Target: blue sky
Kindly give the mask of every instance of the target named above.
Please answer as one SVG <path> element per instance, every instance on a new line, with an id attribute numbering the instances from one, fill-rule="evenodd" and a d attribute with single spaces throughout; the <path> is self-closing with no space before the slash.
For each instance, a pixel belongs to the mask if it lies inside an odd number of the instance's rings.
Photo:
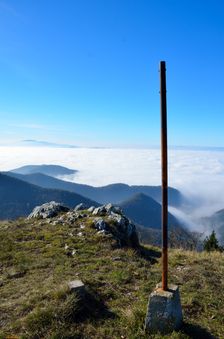
<path id="1" fill-rule="evenodd" d="M 159 81 L 158 67 L 160 59 L 167 61 L 168 116 L 169 145 L 224 146 L 224 36 L 224 1 L 171 0 L 66 0 L 0 0 L 0 143 L 13 142 L 24 139 L 33 139 L 90 146 L 143 146 L 158 145 L 160 140 Z"/>

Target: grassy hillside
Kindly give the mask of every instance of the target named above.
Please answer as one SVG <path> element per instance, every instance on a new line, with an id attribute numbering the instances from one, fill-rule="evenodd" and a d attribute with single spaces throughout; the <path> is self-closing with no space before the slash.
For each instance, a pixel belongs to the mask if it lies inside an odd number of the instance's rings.
<path id="1" fill-rule="evenodd" d="M 160 252 L 159 248 L 144 247 L 138 252 L 130 248 L 119 248 L 116 241 L 113 237 L 97 232 L 92 225 L 92 217 L 87 215 L 71 224 L 67 223 L 62 223 L 56 218 L 50 222 L 46 220 L 28 220 L 20 219 L 12 222 L 0 222 L 0 338 L 4 338 L 8 335 L 16 335 L 21 338 L 123 338 L 146 338 L 143 326 L 149 294 L 160 280 Z M 170 253 L 170 275 L 173 283 L 179 284 L 180 288 L 185 323 L 181 332 L 175 332 L 166 338 L 224 338 L 224 310 L 223 306 L 224 294 L 224 255 L 219 253 L 206 254 L 172 249 Z M 66 282 L 80 278 L 85 284 L 88 291 L 85 301 L 78 300 L 78 297 L 69 293 Z M 164 338 L 158 335 L 151 338 Z"/>

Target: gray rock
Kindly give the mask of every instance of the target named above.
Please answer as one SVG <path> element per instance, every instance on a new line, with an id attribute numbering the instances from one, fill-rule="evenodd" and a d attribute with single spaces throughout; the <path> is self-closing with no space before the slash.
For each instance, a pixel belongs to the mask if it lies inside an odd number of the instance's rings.
<path id="1" fill-rule="evenodd" d="M 91 213 L 94 211 L 95 207 L 96 206 L 91 206 L 90 209 L 89 207 L 87 211 Z"/>
<path id="2" fill-rule="evenodd" d="M 105 236 L 106 232 L 105 230 L 101 230 L 96 233 L 98 234 L 104 234 Z"/>
<path id="3" fill-rule="evenodd" d="M 60 213 L 69 211 L 69 208 L 61 204 L 54 201 L 51 201 L 51 202 L 43 204 L 43 205 L 35 207 L 33 211 L 31 213 L 27 218 L 28 219 L 34 218 L 38 218 L 42 219 L 55 217 L 56 216 Z"/>
<path id="4" fill-rule="evenodd" d="M 80 211 L 85 210 L 89 207 L 85 204 L 83 203 L 78 204 L 76 207 L 75 205 L 74 211 Z"/>
<path id="5" fill-rule="evenodd" d="M 107 225 L 106 222 L 102 219 L 98 219 L 94 221 L 94 227 L 99 231 L 105 231 L 107 229 Z"/>
<path id="6" fill-rule="evenodd" d="M 100 216 L 105 215 L 118 214 L 122 214 L 122 212 L 120 208 L 115 206 L 110 203 L 108 203 L 108 204 L 100 206 L 101 207 L 94 208 L 93 212 L 91 208 L 91 210 L 93 215 L 98 215 Z"/>
<path id="7" fill-rule="evenodd" d="M 130 222 L 130 220 L 123 215 L 117 214 L 114 213 L 109 216 L 109 219 L 113 220 L 114 224 L 113 231 L 112 231 L 116 237 L 120 246 L 128 246 L 135 247 L 135 248 L 139 247 L 139 241 L 135 225 Z"/>
<path id="8" fill-rule="evenodd" d="M 116 222 L 119 227 L 123 227 L 129 224 L 129 220 L 125 217 L 119 214 L 113 214 L 109 216 L 110 218 L 111 219 Z"/>
<path id="9" fill-rule="evenodd" d="M 59 220 L 54 220 L 53 222 L 52 220 L 52 225 L 55 226 L 59 224 L 62 224 L 62 222 L 57 221 Z"/>
<path id="10" fill-rule="evenodd" d="M 120 207 L 112 205 L 110 202 L 109 204 L 105 205 L 104 206 L 105 210 L 106 208 L 107 214 L 114 214 L 112 213 L 118 214 L 122 214 L 122 211 Z"/>
<path id="11" fill-rule="evenodd" d="M 26 273 L 26 272 L 25 270 L 19 271 L 14 271 L 13 269 L 9 271 L 7 275 L 7 278 L 10 279 L 15 279 L 23 277 Z"/>
<path id="12" fill-rule="evenodd" d="M 101 206 L 96 208 L 95 208 L 93 212 L 91 213 L 94 215 L 100 215 L 98 216 L 106 215 L 107 211 L 105 208 L 105 206 Z"/>
<path id="13" fill-rule="evenodd" d="M 61 217 L 57 218 L 58 223 L 64 223 L 65 221 L 64 217 Z"/>
<path id="14" fill-rule="evenodd" d="M 110 203 L 109 203 L 105 205 L 104 206 L 107 212 L 111 212 L 112 211 L 114 206 Z"/>

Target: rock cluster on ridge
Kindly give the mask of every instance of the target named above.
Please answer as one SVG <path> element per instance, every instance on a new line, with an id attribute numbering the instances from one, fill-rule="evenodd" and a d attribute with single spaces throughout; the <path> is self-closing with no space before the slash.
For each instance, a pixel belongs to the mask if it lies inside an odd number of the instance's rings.
<path id="1" fill-rule="evenodd" d="M 46 203 L 40 206 L 35 207 L 32 213 L 28 217 L 28 219 L 36 218 L 41 219 L 46 219 L 54 225 L 65 224 L 75 225 L 75 223 L 88 218 L 93 228 L 100 234 L 107 236 L 112 236 L 116 241 L 119 246 L 124 246 L 139 247 L 139 241 L 135 225 L 125 216 L 120 208 L 112 205 L 111 203 L 98 207 L 93 206 L 88 209 L 83 209 L 87 206 L 80 204 L 71 209 L 53 201 L 52 202 Z M 76 235 L 80 236 L 84 235 L 81 229 L 85 229 L 85 222 L 80 227 L 80 232 Z"/>

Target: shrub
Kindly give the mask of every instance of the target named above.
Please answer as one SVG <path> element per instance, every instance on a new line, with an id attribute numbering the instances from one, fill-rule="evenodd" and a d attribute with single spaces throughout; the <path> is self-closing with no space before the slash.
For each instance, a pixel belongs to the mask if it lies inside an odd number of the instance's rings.
<path id="1" fill-rule="evenodd" d="M 209 252 L 212 251 L 221 251 L 223 250 L 221 246 L 219 244 L 218 240 L 217 240 L 215 231 L 213 230 L 210 236 L 206 237 L 203 244 L 204 250 Z"/>

